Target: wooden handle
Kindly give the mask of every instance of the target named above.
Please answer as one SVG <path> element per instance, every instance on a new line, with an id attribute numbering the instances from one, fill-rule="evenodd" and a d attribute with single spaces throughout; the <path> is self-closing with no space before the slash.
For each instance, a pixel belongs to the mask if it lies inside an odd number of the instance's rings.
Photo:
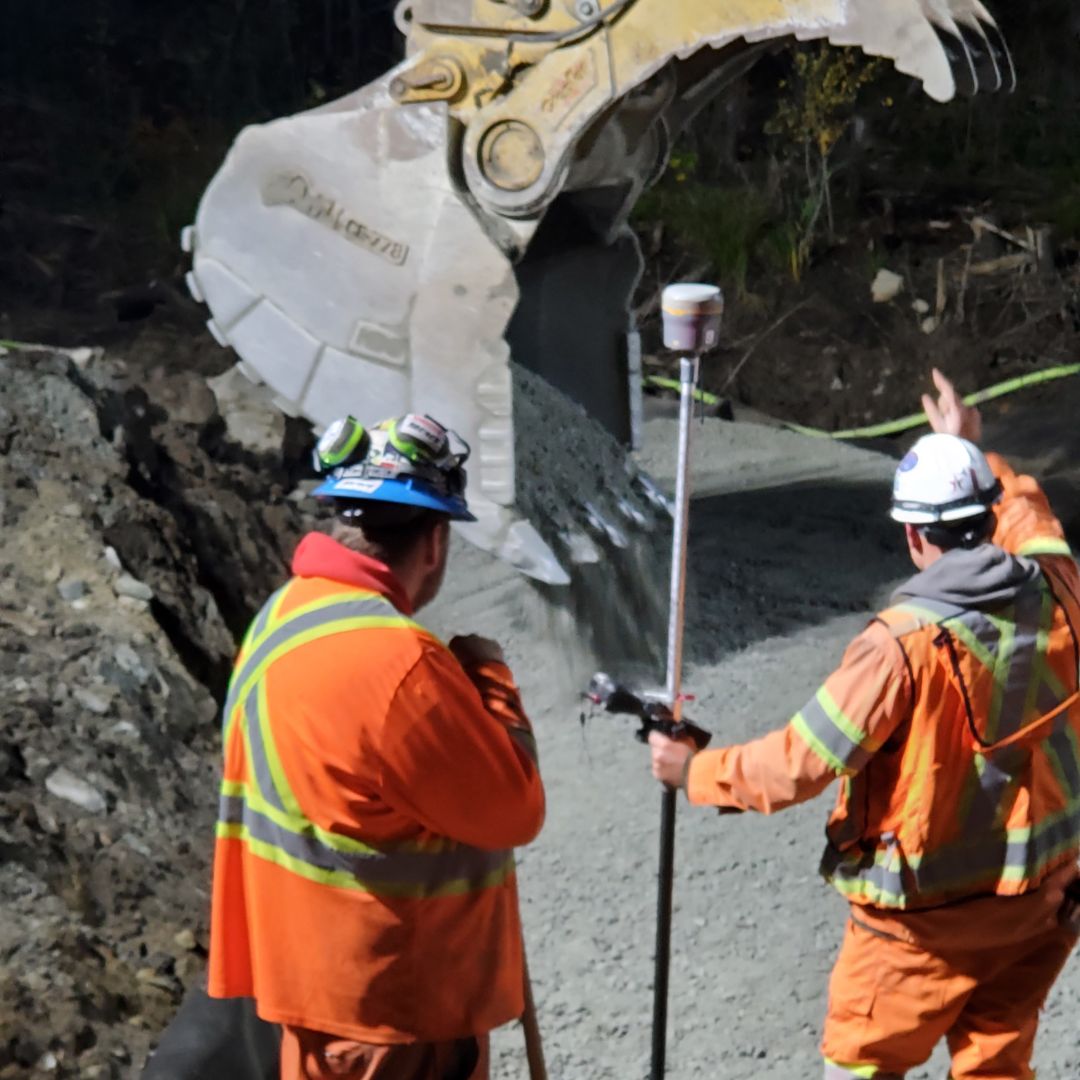
<path id="1" fill-rule="evenodd" d="M 525 1008 L 522 1018 L 529 1074 L 530 1080 L 548 1080 L 543 1051 L 541 1032 L 539 1027 L 523 943 L 524 998 Z"/>

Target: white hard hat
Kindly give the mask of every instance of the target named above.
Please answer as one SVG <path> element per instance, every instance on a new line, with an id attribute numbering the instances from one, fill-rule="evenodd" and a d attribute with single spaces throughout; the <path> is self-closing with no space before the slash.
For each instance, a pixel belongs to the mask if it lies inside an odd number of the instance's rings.
<path id="1" fill-rule="evenodd" d="M 896 521 L 918 525 L 957 522 L 983 515 L 1001 496 L 1001 486 L 983 453 L 970 441 L 950 434 L 936 433 L 921 437 L 899 464 L 894 479 L 891 516 Z"/>

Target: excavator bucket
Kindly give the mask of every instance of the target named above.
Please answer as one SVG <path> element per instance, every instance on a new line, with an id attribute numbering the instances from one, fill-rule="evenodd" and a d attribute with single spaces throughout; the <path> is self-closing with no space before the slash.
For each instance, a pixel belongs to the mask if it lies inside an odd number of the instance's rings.
<path id="1" fill-rule="evenodd" d="M 544 581 L 565 582 L 565 572 L 532 527 L 513 512 L 516 485 L 509 348 L 503 337 L 517 300 L 513 265 L 486 233 L 450 181 L 446 107 L 438 103 L 402 109 L 386 93 L 392 75 L 329 106 L 244 130 L 205 194 L 188 241 L 194 254 L 188 287 L 211 308 L 209 328 L 220 343 L 236 349 L 244 374 L 271 387 L 282 410 L 308 418 L 319 429 L 348 411 L 366 423 L 412 411 L 430 413 L 465 436 L 472 446 L 469 502 L 479 521 L 462 528 L 478 543 Z"/>
<path id="2" fill-rule="evenodd" d="M 628 464 L 623 448 L 633 440 L 640 404 L 640 357 L 628 305 L 641 271 L 641 255 L 626 220 L 640 192 L 660 175 L 677 131 L 763 50 L 786 37 L 826 39 L 890 58 L 937 99 L 1013 86 L 1012 64 L 993 19 L 978 0 L 582 0 L 404 0 L 396 16 L 408 39 L 409 59 L 369 86 L 328 105 L 243 131 L 206 192 L 184 242 L 194 257 L 188 287 L 211 308 L 210 331 L 236 351 L 244 374 L 271 387 L 281 408 L 322 427 L 346 412 L 366 423 L 411 411 L 429 412 L 470 441 L 469 501 L 478 521 L 460 528 L 467 537 L 542 582 L 566 585 L 573 563 L 596 561 L 605 547 L 626 547 L 628 531 L 652 526 L 664 498 Z"/>

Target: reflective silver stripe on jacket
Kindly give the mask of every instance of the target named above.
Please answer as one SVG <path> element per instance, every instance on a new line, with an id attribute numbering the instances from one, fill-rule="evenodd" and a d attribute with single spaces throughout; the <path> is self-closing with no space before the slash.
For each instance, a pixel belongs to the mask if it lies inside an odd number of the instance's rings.
<path id="1" fill-rule="evenodd" d="M 1080 800 L 1074 800 L 1069 807 L 1041 822 L 1025 838 L 1011 840 L 1003 829 L 990 835 L 963 838 L 916 859 L 908 859 L 894 836 L 883 836 L 877 849 L 860 855 L 851 852 L 837 860 L 827 853 L 822 870 L 841 886 L 842 893 L 860 892 L 858 884 L 870 886 L 866 894 L 872 898 L 877 894 L 883 906 L 903 906 L 902 900 L 931 901 L 961 887 L 988 888 L 1000 881 L 1026 880 L 1036 876 L 1052 861 L 1076 846 L 1080 830 Z"/>
<path id="2" fill-rule="evenodd" d="M 296 828 L 288 828 L 255 809 L 241 796 L 221 795 L 219 821 L 224 825 L 241 825 L 247 838 L 266 844 L 321 875 L 338 873 L 349 877 L 364 891 L 395 896 L 430 896 L 451 891 L 456 893 L 475 891 L 504 879 L 514 868 L 514 852 L 507 850 L 488 851 L 460 844 L 445 844 L 431 850 L 373 850 L 366 852 L 341 850 L 320 840 L 312 824 L 303 818 L 289 821 Z"/>

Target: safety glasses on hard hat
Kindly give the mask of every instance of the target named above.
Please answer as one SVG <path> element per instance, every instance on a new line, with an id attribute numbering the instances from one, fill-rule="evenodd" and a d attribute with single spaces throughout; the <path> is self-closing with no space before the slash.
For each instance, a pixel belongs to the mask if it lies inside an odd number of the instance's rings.
<path id="1" fill-rule="evenodd" d="M 369 430 L 351 416 L 336 421 L 327 428 L 314 451 L 314 468 L 319 473 L 348 474 L 357 478 L 382 479 L 419 478 L 444 495 L 463 496 L 466 480 L 463 466 L 470 456 L 470 447 L 457 433 L 443 426 L 428 415 L 408 414 L 400 418 L 384 421 Z"/>
<path id="2" fill-rule="evenodd" d="M 443 426 L 428 415 L 408 414 L 400 418 L 384 422 L 379 428 L 387 431 L 390 445 L 400 454 L 414 465 L 431 465 L 440 469 L 450 470 L 461 467 L 467 460 L 470 454 L 470 447 L 456 432 Z"/>

